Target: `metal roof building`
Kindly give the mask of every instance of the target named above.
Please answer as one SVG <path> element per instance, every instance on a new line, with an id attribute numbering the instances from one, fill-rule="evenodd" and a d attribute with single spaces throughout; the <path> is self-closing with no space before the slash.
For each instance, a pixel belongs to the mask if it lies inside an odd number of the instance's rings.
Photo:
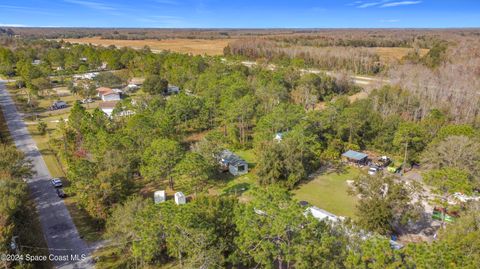
<path id="1" fill-rule="evenodd" d="M 349 161 L 360 163 L 366 162 L 368 158 L 368 155 L 364 153 L 358 152 L 351 150 L 349 150 L 341 155 Z"/>
<path id="2" fill-rule="evenodd" d="M 223 150 L 218 154 L 218 158 L 220 163 L 223 167 L 228 168 L 228 170 L 231 174 L 236 176 L 248 173 L 248 163 L 244 160 L 235 154 L 228 150 Z"/>

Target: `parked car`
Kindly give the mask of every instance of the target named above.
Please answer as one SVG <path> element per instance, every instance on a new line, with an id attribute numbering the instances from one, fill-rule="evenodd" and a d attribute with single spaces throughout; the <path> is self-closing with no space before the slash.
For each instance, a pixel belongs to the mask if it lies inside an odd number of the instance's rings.
<path id="1" fill-rule="evenodd" d="M 91 98 L 87 98 L 80 101 L 82 102 L 80 103 L 84 104 L 93 103 L 94 102 Z"/>
<path id="2" fill-rule="evenodd" d="M 65 101 L 57 100 L 59 101 L 55 101 L 50 108 L 50 110 L 56 110 L 66 108 L 68 106 L 66 102 Z"/>
<path id="3" fill-rule="evenodd" d="M 384 168 L 385 167 L 389 166 L 392 162 L 392 161 L 389 157 L 385 156 L 381 156 L 381 157 L 377 159 L 374 163 L 376 166 Z"/>
<path id="4" fill-rule="evenodd" d="M 400 173 L 402 167 L 400 166 L 388 166 L 387 169 L 388 172 L 393 173 Z"/>
<path id="5" fill-rule="evenodd" d="M 371 175 L 376 175 L 378 173 L 379 169 L 375 167 L 370 167 L 368 171 L 368 174 Z"/>
<path id="6" fill-rule="evenodd" d="M 310 203 L 306 201 L 301 201 L 298 203 L 301 207 L 305 207 L 310 206 Z"/>
<path id="7" fill-rule="evenodd" d="M 64 189 L 59 188 L 55 190 L 57 191 L 56 192 L 59 198 L 66 198 L 66 196 L 67 196 L 63 190 Z"/>
<path id="8" fill-rule="evenodd" d="M 52 180 L 51 178 L 51 183 L 54 188 L 61 188 L 63 185 L 62 181 L 58 178 L 53 178 Z"/>

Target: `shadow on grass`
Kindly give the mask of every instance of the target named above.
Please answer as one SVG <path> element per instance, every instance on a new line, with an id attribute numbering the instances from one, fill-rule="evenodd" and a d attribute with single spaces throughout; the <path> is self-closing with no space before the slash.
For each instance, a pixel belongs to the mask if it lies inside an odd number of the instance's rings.
<path id="1" fill-rule="evenodd" d="M 243 193 L 247 191 L 251 188 L 251 184 L 250 183 L 242 182 L 244 183 L 239 183 L 225 189 L 224 190 L 222 194 L 223 195 L 232 195 L 239 196 L 243 194 Z"/>
<path id="2" fill-rule="evenodd" d="M 76 196 L 71 196 L 63 201 L 67 207 L 81 238 L 89 242 L 95 242 L 101 239 L 103 235 L 104 231 L 104 223 L 90 216 L 84 209 L 80 208 L 76 200 Z"/>
<path id="3" fill-rule="evenodd" d="M 297 182 L 296 187 L 298 187 L 304 184 L 306 184 L 313 180 L 314 180 L 318 177 L 333 173 L 340 174 L 338 175 L 344 174 L 348 174 L 349 172 L 349 166 L 344 163 L 340 162 L 339 163 L 324 165 L 319 168 L 315 171 L 309 174 L 309 176 Z"/>

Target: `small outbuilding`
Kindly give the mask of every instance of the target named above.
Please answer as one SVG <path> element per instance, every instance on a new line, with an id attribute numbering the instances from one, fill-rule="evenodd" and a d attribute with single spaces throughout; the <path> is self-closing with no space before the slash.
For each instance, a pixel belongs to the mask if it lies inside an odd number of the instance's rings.
<path id="1" fill-rule="evenodd" d="M 168 85 L 166 92 L 166 96 L 167 95 L 179 94 L 180 92 L 180 88 L 178 86 L 172 85 Z"/>
<path id="2" fill-rule="evenodd" d="M 184 192 L 176 192 L 174 195 L 175 203 L 178 205 L 186 204 L 186 198 L 184 194 L 182 193 Z"/>
<path id="3" fill-rule="evenodd" d="M 235 154 L 228 150 L 224 150 L 216 157 L 219 161 L 219 163 L 224 171 L 229 171 L 233 176 L 242 175 L 248 173 L 248 163 L 244 160 Z"/>
<path id="4" fill-rule="evenodd" d="M 99 105 L 99 107 L 106 115 L 110 117 L 112 115 L 113 111 L 115 108 L 118 102 L 119 101 L 107 101 L 105 102 L 101 102 Z"/>
<path id="5" fill-rule="evenodd" d="M 284 137 L 284 133 L 282 132 L 277 132 L 274 137 L 274 140 L 278 142 L 281 142 L 282 141 Z"/>
<path id="6" fill-rule="evenodd" d="M 367 164 L 368 160 L 368 155 L 364 153 L 351 150 L 348 150 L 348 151 L 342 154 L 342 159 L 351 163 L 353 163 L 361 165 Z"/>
<path id="7" fill-rule="evenodd" d="M 166 201 L 166 194 L 164 190 L 159 190 L 154 193 L 154 200 L 155 204 L 162 203 Z"/>
<path id="8" fill-rule="evenodd" d="M 328 220 L 332 222 L 336 222 L 340 220 L 341 220 L 341 218 L 327 211 L 314 206 L 307 208 L 306 212 L 304 213 L 309 214 L 310 214 L 315 218 L 321 221 Z"/>

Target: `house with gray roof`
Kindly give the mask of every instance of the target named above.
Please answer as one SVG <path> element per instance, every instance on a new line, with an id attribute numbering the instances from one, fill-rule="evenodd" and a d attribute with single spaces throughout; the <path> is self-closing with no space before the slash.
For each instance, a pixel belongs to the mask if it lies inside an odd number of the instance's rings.
<path id="1" fill-rule="evenodd" d="M 224 171 L 228 171 L 233 175 L 235 176 L 244 174 L 248 173 L 248 163 L 244 160 L 232 152 L 228 150 L 223 150 L 216 156 L 219 163 Z"/>

